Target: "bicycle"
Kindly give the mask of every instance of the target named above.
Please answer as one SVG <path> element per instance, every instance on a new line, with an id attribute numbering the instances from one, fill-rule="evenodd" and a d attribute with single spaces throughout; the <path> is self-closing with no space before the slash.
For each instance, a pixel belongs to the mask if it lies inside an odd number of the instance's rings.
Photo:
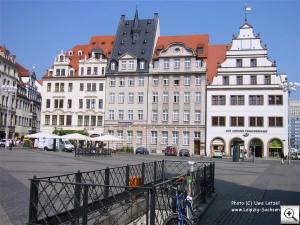
<path id="1" fill-rule="evenodd" d="M 175 189 L 176 194 L 175 197 L 176 202 L 175 203 L 175 207 L 171 207 L 173 208 L 173 213 L 169 216 L 166 219 L 163 224 L 164 225 L 194 225 L 193 221 L 194 213 L 192 207 L 191 200 L 192 202 L 192 197 L 189 196 L 185 190 L 183 191 L 179 190 L 179 184 L 186 180 L 186 177 L 180 177 L 180 178 L 176 180 L 175 184 L 177 187 L 172 186 L 171 188 Z M 187 216 L 188 212 L 189 209 L 189 215 L 191 215 L 191 219 L 190 220 Z"/>

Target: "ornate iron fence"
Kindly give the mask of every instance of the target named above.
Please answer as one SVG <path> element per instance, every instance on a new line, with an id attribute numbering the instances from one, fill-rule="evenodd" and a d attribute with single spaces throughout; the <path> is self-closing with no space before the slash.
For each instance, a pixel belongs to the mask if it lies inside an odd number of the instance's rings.
<path id="1" fill-rule="evenodd" d="M 102 148 L 104 149 L 100 149 L 96 148 L 98 149 L 88 148 L 75 148 L 74 152 L 75 154 L 75 156 L 93 156 L 97 157 L 102 156 L 111 156 L 112 152 L 112 150 L 110 149 Z"/>
<path id="2" fill-rule="evenodd" d="M 172 202 L 174 202 L 174 194 L 170 189 L 175 183 L 176 179 L 180 176 L 189 175 L 192 179 L 193 208 L 196 209 L 214 190 L 214 163 L 210 162 L 197 162 L 193 167 L 184 161 L 158 161 L 138 164 L 93 171 L 81 172 L 59 176 L 36 178 L 31 179 L 29 215 L 29 225 L 46 224 L 59 224 L 74 225 L 101 224 L 105 225 L 110 224 L 118 225 L 131 224 L 139 224 L 162 225 L 164 220 L 173 213 Z M 185 183 L 183 189 L 187 188 Z"/>

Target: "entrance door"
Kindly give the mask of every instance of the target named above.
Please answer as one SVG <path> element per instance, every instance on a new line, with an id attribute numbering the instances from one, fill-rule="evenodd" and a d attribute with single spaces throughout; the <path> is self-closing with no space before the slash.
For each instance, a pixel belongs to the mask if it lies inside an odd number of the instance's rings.
<path id="1" fill-rule="evenodd" d="M 263 157 L 263 143 L 260 139 L 256 138 L 254 140 L 253 138 L 250 142 L 249 149 L 254 150 L 255 154 L 255 157 Z"/>
<path id="2" fill-rule="evenodd" d="M 283 147 L 282 142 L 278 139 L 272 139 L 269 143 L 268 148 L 269 152 L 269 156 L 272 157 L 280 157 L 280 153 L 283 151 Z"/>
<path id="3" fill-rule="evenodd" d="M 196 155 L 200 155 L 200 146 L 201 142 L 200 144 L 200 139 L 194 139 L 194 154 Z"/>

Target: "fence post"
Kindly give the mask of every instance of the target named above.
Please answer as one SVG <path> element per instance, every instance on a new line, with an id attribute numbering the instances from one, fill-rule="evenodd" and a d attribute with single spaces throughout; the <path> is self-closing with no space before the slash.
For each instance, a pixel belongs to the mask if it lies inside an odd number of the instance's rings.
<path id="1" fill-rule="evenodd" d="M 29 212 L 29 223 L 27 224 L 31 225 L 36 224 L 38 220 L 37 215 L 38 208 L 37 210 L 38 204 L 38 190 L 39 182 L 36 178 L 36 176 L 33 176 L 33 178 L 30 182 L 30 195 Z"/>
<path id="2" fill-rule="evenodd" d="M 129 181 L 130 183 L 129 179 L 130 175 L 130 167 L 127 163 L 126 167 L 125 176 L 126 181 L 125 179 L 125 185 L 128 186 L 129 186 Z"/>
<path id="3" fill-rule="evenodd" d="M 81 194 L 82 186 L 81 188 L 82 179 L 82 175 L 80 170 L 78 170 L 76 174 L 75 172 L 75 181 L 74 198 L 74 209 L 77 210 L 79 209 L 81 201 Z M 79 220 L 75 222 L 77 222 L 77 224 L 79 224 Z"/>
<path id="4" fill-rule="evenodd" d="M 202 199 L 203 203 L 206 203 L 207 185 L 207 169 L 206 165 L 204 165 L 203 172 L 204 173 L 203 177 L 203 181 L 202 183 L 203 187 L 202 191 L 203 189 L 202 195 Z"/>
<path id="5" fill-rule="evenodd" d="M 162 174 L 162 180 L 165 180 L 165 160 L 162 160 L 162 172 L 161 170 Z"/>
<path id="6" fill-rule="evenodd" d="M 212 191 L 212 179 L 213 181 L 212 177 L 212 173 L 213 167 L 211 162 L 209 165 L 209 178 L 208 182 L 209 186 L 208 192 L 208 196 L 211 197 Z"/>
<path id="7" fill-rule="evenodd" d="M 141 185 L 144 185 L 145 183 L 145 164 L 143 161 L 142 165 L 141 176 Z"/>
<path id="8" fill-rule="evenodd" d="M 215 162 L 213 162 L 212 167 L 213 168 L 212 171 L 212 191 L 214 194 L 215 190 L 215 181 L 214 183 L 215 179 Z"/>
<path id="9" fill-rule="evenodd" d="M 88 203 L 88 190 L 89 186 L 87 185 L 84 186 L 83 199 L 82 214 L 82 225 L 87 225 L 88 218 L 87 220 L 88 214 L 87 216 L 88 212 L 88 207 L 87 209 Z"/>
<path id="10" fill-rule="evenodd" d="M 150 225 L 155 225 L 155 188 L 153 185 L 150 191 L 150 211 L 149 209 L 150 213 Z"/>
<path id="11" fill-rule="evenodd" d="M 104 183 L 106 186 L 104 188 L 104 198 L 107 198 L 109 195 L 109 189 L 110 179 L 109 181 L 110 177 L 110 170 L 108 166 L 105 170 L 105 178 Z"/>
<path id="12" fill-rule="evenodd" d="M 157 166 L 157 161 L 154 161 L 154 169 L 153 173 L 154 171 L 153 176 L 153 181 L 156 182 L 157 172 L 156 174 Z"/>

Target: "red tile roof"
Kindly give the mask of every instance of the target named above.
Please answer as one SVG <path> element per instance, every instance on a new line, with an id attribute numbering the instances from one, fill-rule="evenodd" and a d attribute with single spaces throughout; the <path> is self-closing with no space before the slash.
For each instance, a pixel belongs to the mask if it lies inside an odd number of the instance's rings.
<path id="1" fill-rule="evenodd" d="M 209 45 L 208 48 L 207 67 L 207 77 L 208 83 L 211 83 L 213 79 L 213 78 L 217 73 L 218 64 L 221 64 L 225 59 L 226 52 L 227 48 L 231 45 L 227 45 L 223 44 L 225 45 Z"/>
<path id="2" fill-rule="evenodd" d="M 206 58 L 208 49 L 208 42 L 209 38 L 207 34 L 200 35 L 196 34 L 198 35 L 190 35 L 170 36 L 160 36 L 158 39 L 154 53 L 153 59 L 154 58 L 158 57 L 159 51 L 168 48 L 171 44 L 180 43 L 181 43 L 185 45 L 185 47 L 192 49 L 194 53 L 198 55 L 196 57 Z M 197 54 L 197 53 L 196 50 L 199 47 L 203 47 L 203 52 L 202 54 Z"/>
<path id="3" fill-rule="evenodd" d="M 16 66 L 19 73 L 19 77 L 29 77 L 30 75 L 30 71 L 24 67 L 20 64 L 16 62 Z"/>
<path id="4" fill-rule="evenodd" d="M 37 81 L 42 87 L 43 83 L 43 80 L 37 80 Z"/>

